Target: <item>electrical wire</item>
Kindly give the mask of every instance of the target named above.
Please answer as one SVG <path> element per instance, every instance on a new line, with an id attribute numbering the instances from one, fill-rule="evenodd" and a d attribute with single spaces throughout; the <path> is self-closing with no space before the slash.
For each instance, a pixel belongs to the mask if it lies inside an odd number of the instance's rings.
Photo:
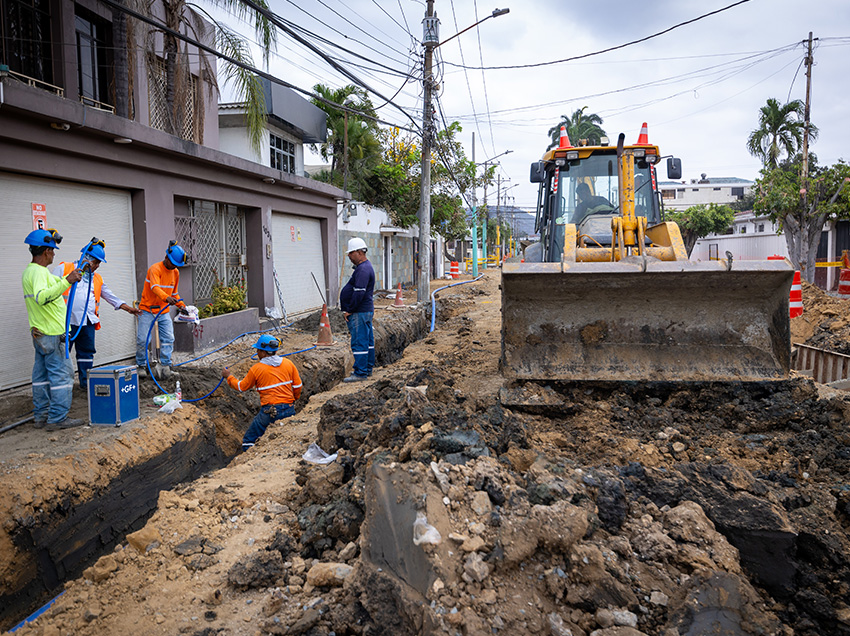
<path id="1" fill-rule="evenodd" d="M 752 0 L 739 0 L 739 1 L 717 10 L 703 14 L 697 17 L 674 25 L 668 28 L 645 37 L 622 44 L 593 52 L 558 60 L 528 64 L 485 67 L 466 67 L 472 70 L 495 70 L 516 69 L 533 68 L 564 63 L 595 56 L 632 46 L 661 36 L 679 28 L 693 23 L 728 10 Z M 460 65 L 447 62 L 448 65 L 459 67 Z"/>

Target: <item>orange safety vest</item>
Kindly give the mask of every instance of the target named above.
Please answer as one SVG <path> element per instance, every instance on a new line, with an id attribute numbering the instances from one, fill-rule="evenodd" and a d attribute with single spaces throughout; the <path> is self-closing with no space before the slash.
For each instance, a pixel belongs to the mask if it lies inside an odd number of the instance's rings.
<path id="1" fill-rule="evenodd" d="M 94 293 L 95 301 L 95 315 L 99 318 L 99 305 L 101 297 L 101 291 L 103 283 L 102 276 L 96 272 L 93 274 L 92 285 L 92 289 Z M 67 277 L 68 274 L 76 268 L 75 263 L 65 263 L 59 264 L 63 265 L 63 277 Z M 67 304 L 69 298 L 70 286 L 63 294 L 66 304 Z M 102 327 L 99 321 L 95 325 L 95 329 L 98 330 Z M 86 289 L 88 289 L 88 285 L 86 283 Z"/>

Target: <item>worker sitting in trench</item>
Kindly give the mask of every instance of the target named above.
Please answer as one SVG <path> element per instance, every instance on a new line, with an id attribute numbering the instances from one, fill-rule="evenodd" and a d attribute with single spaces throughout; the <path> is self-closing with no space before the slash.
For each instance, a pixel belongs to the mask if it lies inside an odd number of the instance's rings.
<path id="1" fill-rule="evenodd" d="M 299 398 L 302 390 L 302 383 L 298 370 L 292 362 L 276 353 L 280 342 L 272 335 L 262 335 L 252 347 L 257 350 L 258 362 L 251 367 L 244 379 L 239 380 L 225 367 L 222 371 L 222 376 L 233 389 L 244 392 L 255 387 L 260 395 L 261 408 L 243 437 L 242 446 L 243 451 L 253 447 L 258 439 L 264 434 L 269 424 L 277 420 L 287 418 L 295 414 L 294 402 Z"/>

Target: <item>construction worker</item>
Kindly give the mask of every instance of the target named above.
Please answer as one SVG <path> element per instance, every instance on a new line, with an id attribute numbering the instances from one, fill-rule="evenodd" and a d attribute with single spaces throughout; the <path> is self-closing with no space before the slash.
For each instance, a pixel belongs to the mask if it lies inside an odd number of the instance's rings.
<path id="1" fill-rule="evenodd" d="M 82 279 L 80 269 L 73 269 L 64 277 L 53 276 L 48 268 L 53 262 L 56 249 L 62 238 L 56 230 L 39 229 L 29 233 L 24 241 L 32 255 L 32 261 L 23 272 L 22 283 L 35 354 L 32 376 L 33 408 L 35 427 L 50 430 L 60 430 L 82 425 L 84 420 L 67 417 L 72 400 L 73 368 L 64 351 L 66 308 L 61 296 L 71 285 Z"/>
<path id="2" fill-rule="evenodd" d="M 574 216 L 575 222 L 580 222 L 584 217 L 597 212 L 603 212 L 608 213 L 612 211 L 613 207 L 606 197 L 592 195 L 589 185 L 584 182 L 580 182 L 576 187 L 576 194 L 579 201 Z"/>
<path id="3" fill-rule="evenodd" d="M 251 346 L 257 350 L 258 362 L 251 367 L 244 379 L 238 380 L 226 367 L 222 371 L 222 376 L 233 389 L 243 392 L 255 387 L 260 395 L 261 408 L 243 437 L 242 446 L 243 451 L 253 447 L 258 439 L 264 434 L 269 424 L 277 420 L 290 417 L 295 414 L 294 402 L 301 396 L 302 384 L 298 370 L 292 362 L 276 353 L 280 342 L 273 336 L 267 334 L 259 337 L 257 342 Z"/>
<path id="4" fill-rule="evenodd" d="M 76 268 L 82 271 L 82 278 L 74 297 L 74 303 L 71 309 L 69 338 L 70 346 L 74 347 L 80 387 L 87 390 L 87 373 L 92 368 L 95 352 L 95 331 L 101 328 L 99 316 L 99 304 L 102 297 L 117 310 L 123 310 L 134 315 L 139 315 L 141 311 L 129 305 L 117 297 L 104 282 L 101 275 L 97 271 L 101 263 L 105 263 L 105 242 L 94 237 L 82 250 L 80 261 L 67 263 L 61 262 L 52 272 L 57 276 L 66 276 Z M 67 303 L 70 290 L 65 290 L 64 296 Z"/>
<path id="5" fill-rule="evenodd" d="M 160 341 L 160 359 L 162 378 L 170 378 L 177 375 L 171 367 L 171 355 L 173 350 L 174 336 L 173 326 L 168 310 L 162 311 L 166 306 L 176 306 L 181 313 L 187 313 L 186 306 L 178 294 L 179 272 L 177 268 L 185 266 L 185 250 L 172 240 L 167 248 L 165 258 L 148 269 L 139 308 L 141 312 L 138 319 L 136 350 L 136 362 L 139 367 L 139 377 L 146 377 L 146 359 L 147 337 L 153 323 L 157 323 Z"/>
<path id="6" fill-rule="evenodd" d="M 342 381 L 346 382 L 365 381 L 372 373 L 375 362 L 375 345 L 372 321 L 374 312 L 373 293 L 375 282 L 375 271 L 366 256 L 368 248 L 363 238 L 356 237 L 349 240 L 347 254 L 354 267 L 354 271 L 351 277 L 340 293 L 340 307 L 346 319 L 351 338 L 351 347 L 354 358 L 353 373 Z"/>

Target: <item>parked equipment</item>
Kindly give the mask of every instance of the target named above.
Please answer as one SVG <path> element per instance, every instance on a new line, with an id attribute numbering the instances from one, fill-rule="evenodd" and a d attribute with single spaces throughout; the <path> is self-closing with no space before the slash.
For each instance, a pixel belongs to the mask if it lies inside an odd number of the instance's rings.
<path id="1" fill-rule="evenodd" d="M 502 271 L 502 370 L 508 378 L 523 380 L 604 381 L 645 380 L 674 381 L 754 381 L 786 378 L 790 368 L 789 292 L 794 271 L 785 261 L 733 261 L 730 252 L 724 261 L 690 262 L 677 224 L 664 220 L 654 165 L 661 161 L 658 147 L 649 144 L 645 123 L 637 144 L 625 147 L 622 133 L 616 146 L 572 146 L 563 128 L 560 145 L 531 166 L 531 181 L 540 183 L 536 227 L 541 242 L 526 249 L 525 263 L 504 263 Z M 680 160 L 669 158 L 667 163 L 668 179 L 681 179 Z"/>

